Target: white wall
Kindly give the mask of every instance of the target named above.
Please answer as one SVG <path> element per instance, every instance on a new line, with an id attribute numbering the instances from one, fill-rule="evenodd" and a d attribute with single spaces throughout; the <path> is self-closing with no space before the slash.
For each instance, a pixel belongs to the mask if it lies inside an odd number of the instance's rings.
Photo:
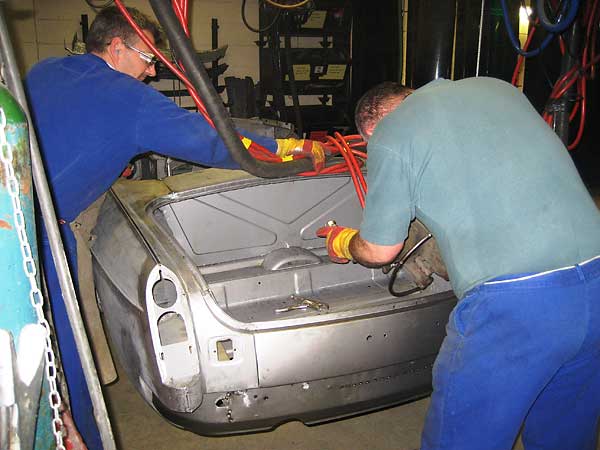
<path id="1" fill-rule="evenodd" d="M 52 56 L 63 56 L 67 54 L 64 49 L 65 43 L 69 48 L 76 32 L 81 40 L 81 29 L 80 22 L 82 13 L 88 15 L 90 25 L 96 13 L 84 0 L 8 0 L 6 4 L 7 20 L 20 70 L 23 75 L 37 61 Z M 219 22 L 219 45 L 229 44 L 229 48 L 223 61 L 230 66 L 224 75 L 239 77 L 250 76 L 257 82 L 259 77 L 258 48 L 254 42 L 258 36 L 246 28 L 241 19 L 241 0 L 190 0 L 190 24 L 193 42 L 197 51 L 211 49 L 211 18 L 217 18 Z M 258 26 L 258 0 L 247 0 L 246 16 L 249 23 Z M 134 6 L 154 18 L 149 1 L 135 0 L 125 0 L 126 6 Z M 97 4 L 104 0 L 95 0 Z"/>

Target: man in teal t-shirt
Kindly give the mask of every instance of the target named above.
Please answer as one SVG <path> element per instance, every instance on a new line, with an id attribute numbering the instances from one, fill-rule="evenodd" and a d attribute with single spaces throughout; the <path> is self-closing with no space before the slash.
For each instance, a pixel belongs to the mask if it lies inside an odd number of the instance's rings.
<path id="1" fill-rule="evenodd" d="M 334 262 L 356 261 L 371 267 L 390 263 L 402 249 L 411 220 L 418 218 L 435 236 L 459 302 L 449 320 L 446 337 L 434 366 L 432 401 L 423 433 L 421 450 L 444 449 L 510 449 L 523 423 L 523 441 L 529 448 L 595 450 L 600 409 L 600 257 L 600 215 L 563 144 L 519 91 L 503 81 L 489 78 L 473 78 L 454 82 L 440 79 L 414 91 L 393 83 L 384 83 L 365 94 L 357 106 L 356 120 L 359 131 L 368 141 L 368 194 L 360 231 L 338 226 L 320 228 L 319 235 L 326 237 L 329 254 Z"/>

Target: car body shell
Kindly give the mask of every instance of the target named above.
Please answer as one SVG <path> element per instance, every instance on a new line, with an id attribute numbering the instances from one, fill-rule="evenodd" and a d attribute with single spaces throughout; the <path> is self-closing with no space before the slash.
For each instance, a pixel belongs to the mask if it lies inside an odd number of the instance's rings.
<path id="1" fill-rule="evenodd" d="M 114 352 L 128 376 L 146 401 L 174 424 L 204 435 L 220 435 L 267 430 L 292 419 L 311 424 L 390 406 L 427 395 L 431 388 L 431 368 L 445 334 L 444 327 L 456 300 L 447 282 L 438 276 L 425 290 L 402 297 L 391 296 L 387 289 L 390 274 L 353 264 L 340 265 L 329 262 L 323 240 L 315 236 L 315 230 L 331 219 L 342 225 L 359 227 L 362 213 L 348 176 L 295 177 L 273 180 L 258 179 L 240 171 L 209 169 L 156 180 L 119 180 L 107 195 L 94 230 L 91 248 L 98 301 Z M 409 274 L 402 270 L 397 275 L 396 290 L 413 288 Z M 301 310 L 304 298 L 313 304 Z"/>

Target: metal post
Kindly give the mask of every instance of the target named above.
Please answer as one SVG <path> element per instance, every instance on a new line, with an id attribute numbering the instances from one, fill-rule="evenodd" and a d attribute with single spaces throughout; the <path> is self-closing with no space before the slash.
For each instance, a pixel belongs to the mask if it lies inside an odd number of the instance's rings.
<path id="1" fill-rule="evenodd" d="M 76 343 L 87 385 L 93 405 L 95 418 L 100 434 L 104 450 L 116 450 L 114 439 L 95 366 L 93 360 L 74 289 L 66 258 L 50 193 L 35 133 L 32 128 L 29 134 L 33 177 L 43 219 L 45 224 L 57 274 L 63 294 L 64 301 Z M 4 76 L 9 88 L 25 112 L 29 123 L 32 123 L 30 117 L 26 99 L 17 68 L 16 61 L 6 23 L 4 11 L 4 2 L 0 2 L 0 56 L 4 64 Z"/>
<path id="2" fill-rule="evenodd" d="M 481 51 L 483 31 L 484 14 L 485 6 L 485 0 L 481 0 L 481 8 L 479 26 L 478 44 L 477 51 L 477 59 L 475 76 L 479 76 L 480 65 Z"/>

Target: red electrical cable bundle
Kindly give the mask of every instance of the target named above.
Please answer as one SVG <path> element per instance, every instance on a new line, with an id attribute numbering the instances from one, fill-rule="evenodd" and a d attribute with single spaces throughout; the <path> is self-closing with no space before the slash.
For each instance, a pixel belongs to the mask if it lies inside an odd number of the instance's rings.
<path id="1" fill-rule="evenodd" d="M 341 155 L 345 162 L 335 163 L 324 168 L 319 174 L 333 174 L 349 172 L 353 180 L 360 203 L 364 208 L 364 198 L 367 188 L 361 169 L 367 156 L 367 154 L 357 149 L 367 146 L 359 135 L 344 136 L 336 132 L 334 138 L 327 136 L 327 141 L 323 143 L 328 155 Z M 214 124 L 203 103 L 192 84 L 185 75 L 184 70 L 179 70 L 152 42 L 132 18 L 121 0 L 115 0 L 115 4 L 142 40 L 165 66 L 169 68 L 185 85 L 200 112 L 209 124 L 214 128 Z M 256 159 L 267 162 L 282 163 L 282 159 L 257 143 L 253 141 L 247 150 Z M 172 7 L 186 35 L 190 36 L 188 25 L 188 0 L 172 0 Z M 311 171 L 298 174 L 304 176 L 315 176 L 316 172 Z M 295 156 L 294 159 L 300 158 Z"/>
<path id="2" fill-rule="evenodd" d="M 572 86 L 576 84 L 577 92 L 577 100 L 570 112 L 569 117 L 569 123 L 579 114 L 579 126 L 575 139 L 566 147 L 571 151 L 580 143 L 585 126 L 587 93 L 587 78 L 593 78 L 595 71 L 595 66 L 600 60 L 600 56 L 596 56 L 595 45 L 596 34 L 600 17 L 598 9 L 599 5 L 598 0 L 587 0 L 585 16 L 586 31 L 584 47 L 580 61 L 558 79 L 554 85 L 549 98 L 549 103 L 554 103 L 566 94 Z M 512 84 L 516 85 L 519 71 L 524 58 L 519 56 L 513 75 Z M 554 122 L 554 113 L 547 111 L 543 113 L 543 119 L 552 127 Z M 524 48 L 525 51 L 530 44 L 538 21 L 531 26 Z M 565 54 L 565 47 L 561 37 L 561 54 Z M 556 1 L 554 5 L 556 9 Z"/>
<path id="3" fill-rule="evenodd" d="M 357 150 L 353 149 L 350 143 L 351 139 L 345 138 L 339 133 L 335 132 L 334 134 L 335 138 L 327 135 L 327 139 L 330 144 L 330 151 L 340 153 L 346 162 L 347 168 L 351 175 L 360 204 L 364 209 L 365 205 L 365 196 L 367 192 L 367 187 L 366 182 L 362 173 L 361 167 L 364 163 L 364 160 L 359 161 L 356 157 L 357 153 L 362 157 L 367 157 L 364 153 Z"/>
<path id="4" fill-rule="evenodd" d="M 595 47 L 591 44 L 598 24 L 594 25 L 598 15 L 598 0 L 589 0 L 586 8 L 587 22 L 585 43 L 580 63 L 576 65 L 559 79 L 553 88 L 550 99 L 556 101 L 566 94 L 573 84 L 577 83 L 578 100 L 571 112 L 569 117 L 569 121 L 573 120 L 578 112 L 580 117 L 578 132 L 573 142 L 568 145 L 568 150 L 573 150 L 580 142 L 584 131 L 586 114 L 587 88 L 587 78 L 590 76 L 591 70 L 598 61 L 594 54 Z M 552 124 L 553 118 L 553 114 L 549 113 L 544 113 L 544 119 L 550 124 Z"/>

